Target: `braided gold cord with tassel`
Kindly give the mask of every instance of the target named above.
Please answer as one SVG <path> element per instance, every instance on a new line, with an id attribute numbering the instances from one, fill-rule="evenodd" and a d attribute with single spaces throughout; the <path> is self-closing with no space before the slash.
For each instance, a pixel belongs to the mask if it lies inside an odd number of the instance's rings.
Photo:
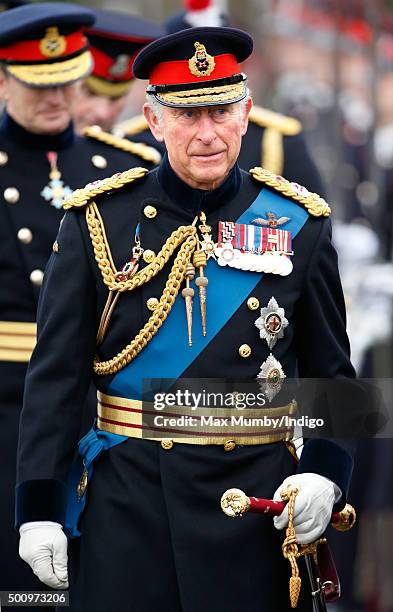
<path id="1" fill-rule="evenodd" d="M 105 232 L 103 222 L 97 206 L 93 201 L 86 209 L 86 219 L 93 247 L 96 260 L 102 275 L 103 281 L 110 290 L 122 292 L 130 291 L 146 283 L 159 273 L 178 247 L 190 236 L 196 236 L 196 228 L 193 226 L 181 226 L 172 232 L 155 258 L 154 261 L 125 281 L 117 280 L 116 275 L 117 270 L 114 264 L 109 245 Z"/>
<path id="2" fill-rule="evenodd" d="M 131 342 L 113 358 L 100 362 L 97 356 L 94 362 L 94 372 L 99 375 L 114 374 L 127 365 L 138 355 L 157 332 L 168 316 L 186 275 L 187 266 L 191 260 L 198 243 L 196 225 L 186 226 L 181 226 L 172 232 L 157 255 L 154 261 L 125 281 L 119 281 L 116 277 L 117 272 L 106 235 L 102 218 L 95 202 L 91 202 L 86 209 L 86 219 L 93 247 L 95 257 L 104 282 L 111 292 L 116 292 L 120 293 L 132 290 L 148 282 L 159 273 L 178 247 L 179 248 L 158 305 L 144 326 Z M 109 317 L 113 310 L 107 302 L 107 307 L 100 326 L 99 337 L 101 341 L 109 322 Z"/>
<path id="3" fill-rule="evenodd" d="M 158 305 L 144 326 L 131 342 L 120 352 L 110 360 L 100 362 L 97 357 L 94 362 L 94 371 L 98 375 L 114 374 L 127 365 L 138 355 L 158 331 L 166 319 L 170 312 L 186 275 L 187 266 L 190 262 L 197 244 L 196 231 L 194 227 L 194 232 L 183 241 L 177 254 L 162 294 Z M 154 276 L 152 272 L 147 280 Z"/>
<path id="4" fill-rule="evenodd" d="M 288 560 L 291 566 L 291 570 L 292 574 L 289 583 L 289 588 L 291 607 L 296 609 L 301 588 L 301 580 L 297 563 L 297 559 L 304 555 L 312 555 L 316 565 L 317 563 L 317 548 L 319 544 L 326 543 L 326 538 L 321 538 L 307 545 L 298 545 L 295 530 L 293 524 L 295 502 L 299 489 L 295 487 L 289 487 L 281 493 L 282 500 L 287 502 L 288 512 L 288 526 L 286 530 L 286 537 L 282 545 L 283 556 Z"/>
<path id="5" fill-rule="evenodd" d="M 286 530 L 286 537 L 282 545 L 283 556 L 290 562 L 292 574 L 289 583 L 289 587 L 291 606 L 292 608 L 296 608 L 301 588 L 301 580 L 297 563 L 297 558 L 299 555 L 299 547 L 296 538 L 295 530 L 293 526 L 293 520 L 295 500 L 299 490 L 295 487 L 290 487 L 281 493 L 282 500 L 287 502 L 288 512 L 288 526 Z"/>

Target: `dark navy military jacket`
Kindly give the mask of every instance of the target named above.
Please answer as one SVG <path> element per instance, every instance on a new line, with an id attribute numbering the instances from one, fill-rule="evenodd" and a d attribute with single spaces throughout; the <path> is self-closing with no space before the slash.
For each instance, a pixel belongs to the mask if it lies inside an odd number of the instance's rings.
<path id="1" fill-rule="evenodd" d="M 163 612 L 237 610 L 240 601 L 251 611 L 282 612 L 289 608 L 287 580 L 288 567 L 281 553 L 281 534 L 274 529 L 271 519 L 252 516 L 235 521 L 224 516 L 218 505 L 223 490 L 236 485 L 252 495 L 270 498 L 283 479 L 296 471 L 320 473 L 337 483 L 343 493 L 337 508 L 345 502 L 353 461 L 345 445 L 335 440 L 308 439 L 297 468 L 284 443 L 238 447 L 227 453 L 222 446 L 178 444 L 166 451 L 157 441 L 125 438 L 123 442 L 100 455 L 87 491 L 86 507 L 81 520 L 82 538 L 70 541 L 70 560 L 81 558 L 71 576 L 71 609 L 78 612 L 93 609 L 103 612 L 112 604 L 119 609 L 152 612 L 159 605 Z M 66 483 L 79 435 L 84 400 L 91 381 L 94 356 L 98 352 L 101 361 L 112 358 L 136 336 L 152 314 L 146 304 L 151 297 L 160 298 L 174 258 L 153 279 L 119 298 L 104 341 L 97 350 L 96 339 L 100 318 L 108 296 L 95 256 L 85 217 L 85 205 L 67 211 L 57 239 L 58 251 L 52 254 L 46 270 L 38 317 L 38 343 L 29 365 L 20 430 L 16 524 L 37 520 L 65 521 Z M 253 295 L 265 307 L 273 295 L 290 323 L 273 351 L 287 376 L 334 378 L 354 376 L 346 333 L 344 304 L 329 218 L 309 216 L 293 242 L 293 272 L 286 278 L 270 273 L 258 279 L 252 291 L 240 296 L 236 284 L 219 291 L 212 281 L 207 288 L 208 313 L 237 298 L 240 304 L 213 337 L 209 337 L 209 314 L 207 322 L 207 346 L 190 360 L 184 309 L 171 338 L 165 340 L 165 329 L 173 312 L 148 345 L 154 355 L 148 368 L 144 366 L 144 350 L 131 362 L 143 377 L 161 378 L 180 357 L 188 362 L 179 375 L 189 378 L 254 378 L 271 351 L 254 326 L 258 312 L 249 310 L 246 300 Z M 181 225 L 190 225 L 199 211 L 204 211 L 216 241 L 218 220 L 235 221 L 261 195 L 272 194 L 272 190 L 235 166 L 224 183 L 211 193 L 192 189 L 176 176 L 165 157 L 161 165 L 141 179 L 95 197 L 116 267 L 119 271 L 130 258 L 137 226 L 142 247 L 158 253 L 168 236 Z M 120 375 L 129 391 L 122 395 L 133 399 L 133 389 L 140 385 L 127 367 L 116 374 L 93 377 L 98 389 L 113 395 Z M 289 216 L 295 216 L 301 205 L 285 197 Z M 246 342 L 252 349 L 248 359 L 239 356 L 239 347 Z M 311 610 L 310 602 L 299 609 Z M 256 273 L 238 270 L 239 275 Z M 80 545 L 80 556 L 73 550 Z"/>
<path id="2" fill-rule="evenodd" d="M 100 318 L 108 293 L 96 264 L 83 208 L 67 211 L 58 236 L 59 252 L 51 254 L 39 308 L 39 341 L 29 367 L 21 427 L 19 458 L 19 521 L 43 519 L 63 520 L 64 485 L 80 428 L 80 408 L 92 377 L 92 364 L 96 349 L 96 336 Z M 293 376 L 328 378 L 353 375 L 345 326 L 344 302 L 337 267 L 337 257 L 331 242 L 331 224 L 329 219 L 310 216 L 293 243 L 293 271 L 287 278 L 266 273 L 251 293 L 265 306 L 273 295 L 290 322 L 284 337 L 276 344 L 275 355 L 288 377 Z M 235 166 L 223 185 L 213 192 L 194 191 L 176 176 L 165 159 L 161 166 L 143 178 L 110 194 L 96 197 L 117 270 L 129 260 L 137 223 L 143 248 L 158 252 L 171 232 L 181 225 L 191 224 L 198 211 L 203 210 L 213 230 L 213 239 L 217 239 L 218 220 L 235 220 L 256 198 L 262 189 L 269 189 Z M 182 372 L 183 377 L 253 378 L 271 351 L 260 338 L 254 324 L 255 314 L 247 308 L 248 295 L 244 295 L 241 305 L 205 348 Z M 165 267 L 156 277 L 139 289 L 122 294 L 114 312 L 107 335 L 99 349 L 100 360 L 109 359 L 120 351 L 141 329 L 151 314 L 147 307 L 147 299 L 160 296 L 170 269 Z M 318 472 L 336 481 L 345 496 L 351 469 L 351 460 L 345 450 L 334 442 L 314 440 L 306 444 L 298 470 Z M 231 295 L 215 295 L 214 286 L 208 287 L 208 299 L 219 309 L 221 300 L 231 300 Z M 108 390 L 114 376 L 102 376 L 94 380 L 101 390 Z M 239 357 L 239 346 L 248 343 L 253 350 L 248 360 Z M 150 219 L 144 212 L 147 205 L 156 207 L 157 215 Z M 45 501 L 34 493 L 36 485 L 41 492 L 45 480 Z M 169 345 L 163 351 L 170 363 L 172 349 Z M 160 362 L 155 371 L 144 375 L 160 377 Z M 160 350 L 160 332 L 152 341 Z M 136 359 L 143 360 L 143 351 Z M 291 201 L 293 208 L 300 205 Z"/>

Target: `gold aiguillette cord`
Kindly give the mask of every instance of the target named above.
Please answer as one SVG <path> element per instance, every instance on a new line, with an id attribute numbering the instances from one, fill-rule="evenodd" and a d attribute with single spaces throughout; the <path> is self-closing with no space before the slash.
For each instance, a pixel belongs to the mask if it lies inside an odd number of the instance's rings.
<path id="1" fill-rule="evenodd" d="M 327 542 L 325 538 L 318 539 L 314 542 L 307 545 L 300 545 L 297 543 L 295 530 L 293 524 L 295 502 L 299 489 L 291 486 L 281 493 L 282 500 L 287 502 L 288 512 L 288 525 L 286 531 L 286 537 L 282 545 L 283 556 L 288 560 L 291 566 L 291 570 L 292 574 L 289 583 L 289 590 L 291 605 L 292 609 L 296 609 L 301 588 L 301 579 L 297 562 L 297 559 L 303 555 L 312 555 L 316 564 L 317 558 L 317 545 Z"/>

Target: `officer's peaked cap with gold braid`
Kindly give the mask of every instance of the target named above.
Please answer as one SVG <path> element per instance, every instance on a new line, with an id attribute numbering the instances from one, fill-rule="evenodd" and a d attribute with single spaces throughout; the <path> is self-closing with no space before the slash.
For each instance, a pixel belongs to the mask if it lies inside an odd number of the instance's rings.
<path id="1" fill-rule="evenodd" d="M 84 34 L 84 29 L 94 23 L 95 16 L 92 10 L 63 2 L 39 2 L 18 7 L 0 14 L 0 62 L 7 73 L 28 86 L 38 88 L 65 85 L 87 76 L 92 68 L 92 59 L 88 47 L 88 41 Z"/>
<path id="2" fill-rule="evenodd" d="M 235 103 L 247 95 L 246 76 L 238 65 L 250 56 L 253 48 L 253 41 L 249 34 L 233 28 L 207 27 L 199 27 L 180 31 L 157 40 L 146 46 L 138 55 L 134 62 L 134 75 L 141 79 L 149 79 L 147 93 L 154 96 L 163 105 L 175 107 L 191 107 Z"/>

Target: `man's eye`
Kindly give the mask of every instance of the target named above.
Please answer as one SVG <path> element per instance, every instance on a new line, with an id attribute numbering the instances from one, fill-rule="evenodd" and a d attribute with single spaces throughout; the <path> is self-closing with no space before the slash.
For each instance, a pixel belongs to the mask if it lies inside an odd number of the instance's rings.
<path id="1" fill-rule="evenodd" d="M 213 114 L 214 117 L 221 118 L 226 117 L 228 113 L 228 110 L 225 108 L 217 108 L 219 109 L 214 109 Z"/>
<path id="2" fill-rule="evenodd" d="M 190 119 L 194 118 L 196 114 L 195 111 L 191 110 L 186 110 L 182 112 L 180 116 L 185 118 Z"/>

